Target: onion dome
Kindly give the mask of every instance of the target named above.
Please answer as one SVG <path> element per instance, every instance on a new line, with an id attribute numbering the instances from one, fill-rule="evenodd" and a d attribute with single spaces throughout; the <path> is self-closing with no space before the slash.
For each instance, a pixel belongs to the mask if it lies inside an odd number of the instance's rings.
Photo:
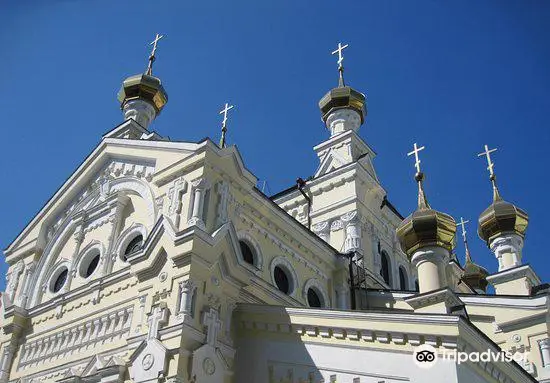
<path id="1" fill-rule="evenodd" d="M 168 96 L 161 83 L 160 79 L 147 73 L 131 76 L 124 80 L 123 84 L 118 94 L 118 99 L 121 104 L 121 108 L 123 108 L 125 103 L 129 101 L 138 99 L 146 101 L 154 107 L 157 115 L 159 114 L 168 101 Z"/>
<path id="2" fill-rule="evenodd" d="M 489 245 L 492 240 L 506 233 L 514 233 L 524 238 L 527 227 L 529 218 L 527 213 L 511 203 L 504 201 L 501 197 L 496 184 L 496 176 L 492 173 L 490 177 L 493 187 L 493 202 L 486 210 L 482 212 L 479 218 L 478 235 Z"/>
<path id="3" fill-rule="evenodd" d="M 423 188 L 424 173 L 418 172 L 414 175 L 419 187 L 418 200 L 418 209 L 402 221 L 397 230 L 397 235 L 399 239 L 402 250 L 410 257 L 418 250 L 425 247 L 432 246 L 442 247 L 450 251 L 454 248 L 456 229 L 456 224 L 454 219 L 449 215 L 432 209 L 428 203 Z"/>
<path id="4" fill-rule="evenodd" d="M 469 252 L 467 252 L 466 262 L 464 266 L 464 272 L 462 278 L 467 284 L 475 290 L 480 290 L 485 292 L 488 284 L 487 277 L 489 273 L 486 269 L 472 261 L 469 255 Z"/>
<path id="5" fill-rule="evenodd" d="M 325 123 L 329 115 L 336 110 L 341 109 L 350 109 L 356 111 L 359 115 L 361 119 L 361 124 L 363 124 L 367 113 L 365 95 L 348 86 L 343 86 L 343 79 L 342 79 L 339 86 L 330 90 L 330 91 L 323 96 L 319 103 L 319 107 L 321 111 L 322 119 Z"/>

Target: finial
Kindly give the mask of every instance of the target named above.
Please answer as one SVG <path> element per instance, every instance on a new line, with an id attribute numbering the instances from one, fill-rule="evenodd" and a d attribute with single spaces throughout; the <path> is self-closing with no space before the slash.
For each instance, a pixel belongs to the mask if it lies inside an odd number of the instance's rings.
<path id="1" fill-rule="evenodd" d="M 413 150 L 406 155 L 408 156 L 415 155 L 415 165 L 416 170 L 415 179 L 418 184 L 419 189 L 418 202 L 418 209 L 430 209 L 425 193 L 423 189 L 423 182 L 425 178 L 424 174 L 421 171 L 420 164 L 421 162 L 419 158 L 419 152 L 425 149 L 425 145 L 419 148 L 415 142 L 413 148 Z"/>
<path id="2" fill-rule="evenodd" d="M 494 202 L 498 201 L 502 199 L 499 193 L 498 188 L 496 182 L 496 176 L 494 172 L 494 164 L 492 161 L 491 157 L 491 153 L 497 151 L 497 148 L 491 149 L 489 149 L 488 145 L 484 145 L 485 151 L 481 153 L 478 154 L 478 157 L 486 156 L 487 161 L 488 165 L 487 170 L 489 170 L 490 178 L 493 188 L 493 200 Z"/>
<path id="3" fill-rule="evenodd" d="M 223 114 L 222 129 L 221 128 L 222 133 L 219 145 L 221 147 L 219 148 L 224 148 L 226 145 L 226 136 L 227 126 L 226 128 L 227 122 L 227 115 L 228 111 L 234 108 L 234 106 L 227 103 L 225 103 L 225 107 L 219 113 L 219 114 Z"/>
<path id="4" fill-rule="evenodd" d="M 461 216 L 460 221 L 460 222 L 457 223 L 457 227 L 460 226 L 462 231 L 462 235 L 465 248 L 465 251 L 466 263 L 470 262 L 471 263 L 472 261 L 471 256 L 469 250 L 466 233 L 465 224 L 470 222 L 467 220 L 465 221 Z"/>
<path id="5" fill-rule="evenodd" d="M 343 61 L 344 57 L 342 53 L 344 49 L 348 47 L 350 45 L 348 44 L 343 45 L 340 43 L 338 43 L 338 48 L 331 53 L 333 55 L 337 53 L 338 55 L 338 59 L 337 64 L 338 62 L 339 78 L 339 87 L 343 87 L 345 86 L 343 74 L 344 70 L 343 65 Z"/>
<path id="6" fill-rule="evenodd" d="M 164 35 L 159 35 L 157 32 L 155 39 L 149 44 L 154 46 L 153 47 L 153 48 L 149 58 L 148 68 L 147 69 L 146 74 L 151 76 L 152 75 L 152 71 L 153 63 L 154 62 L 156 57 L 155 56 L 158 41 L 164 37 Z"/>

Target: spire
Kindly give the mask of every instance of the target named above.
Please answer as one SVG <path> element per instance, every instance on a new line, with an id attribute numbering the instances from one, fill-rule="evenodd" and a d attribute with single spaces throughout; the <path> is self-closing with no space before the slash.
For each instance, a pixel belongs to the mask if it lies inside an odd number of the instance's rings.
<path id="1" fill-rule="evenodd" d="M 467 220 L 465 221 L 461 216 L 459 223 L 458 221 L 457 226 L 460 226 L 462 231 L 463 242 L 465 247 L 465 259 L 466 263 L 473 263 L 471 257 L 468 245 L 466 233 L 465 224 L 470 222 Z"/>
<path id="2" fill-rule="evenodd" d="M 478 154 L 478 157 L 486 156 L 487 161 L 488 165 L 487 169 L 489 170 L 490 177 L 489 177 L 492 184 L 493 190 L 493 202 L 496 202 L 502 200 L 497 185 L 496 180 L 496 176 L 494 172 L 494 163 L 491 158 L 491 153 L 497 151 L 497 148 L 489 149 L 488 145 L 485 145 L 485 151 Z"/>
<path id="3" fill-rule="evenodd" d="M 227 103 L 225 103 L 225 107 L 219 113 L 220 115 L 223 114 L 222 126 L 221 133 L 222 131 L 219 147 L 222 148 L 226 147 L 226 142 L 227 122 L 227 117 L 228 111 L 234 108 L 234 105 L 230 105 Z"/>
<path id="4" fill-rule="evenodd" d="M 152 76 L 152 72 L 153 64 L 156 58 L 155 53 L 156 53 L 157 45 L 158 41 L 164 37 L 164 35 L 159 35 L 157 32 L 155 39 L 149 44 L 154 46 L 148 60 L 148 66 L 146 72 L 147 75 Z"/>
<path id="5" fill-rule="evenodd" d="M 338 48 L 331 53 L 332 55 L 337 54 L 338 54 L 338 62 L 337 60 L 339 75 L 339 83 L 338 87 L 345 87 L 344 77 L 343 75 L 344 71 L 343 62 L 344 58 L 343 54 L 343 50 L 349 46 L 349 44 L 342 45 L 339 41 L 338 46 Z"/>
<path id="6" fill-rule="evenodd" d="M 413 151 L 407 153 L 407 156 L 415 155 L 415 165 L 416 170 L 415 179 L 418 184 L 418 209 L 430 209 L 430 206 L 427 200 L 424 190 L 423 186 L 423 182 L 425 178 L 424 173 L 421 172 L 420 164 L 421 162 L 419 158 L 419 152 L 425 149 L 425 145 L 419 148 L 415 142 L 413 148 Z"/>

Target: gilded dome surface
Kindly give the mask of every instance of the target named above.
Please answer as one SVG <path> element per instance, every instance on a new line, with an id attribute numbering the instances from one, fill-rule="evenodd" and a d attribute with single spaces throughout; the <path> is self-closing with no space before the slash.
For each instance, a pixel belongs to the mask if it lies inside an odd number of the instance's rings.
<path id="1" fill-rule="evenodd" d="M 139 74 L 126 78 L 118 94 L 118 99 L 121 103 L 121 107 L 128 101 L 138 99 L 142 99 L 149 102 L 155 109 L 158 115 L 167 102 L 168 98 L 167 94 L 162 85 L 160 79 L 154 76 L 146 74 Z"/>
<path id="2" fill-rule="evenodd" d="M 523 238 L 527 229 L 528 221 L 528 215 L 525 211 L 506 201 L 502 200 L 495 185 L 494 202 L 480 215 L 479 220 L 478 232 L 479 236 L 488 243 L 504 233 L 514 233 L 519 235 Z"/>
<path id="3" fill-rule="evenodd" d="M 332 89 L 323 96 L 319 103 L 319 108 L 320 108 L 323 121 L 326 121 L 330 113 L 335 110 L 345 108 L 355 110 L 360 116 L 362 125 L 367 114 L 366 105 L 366 100 L 365 95 L 348 86 L 340 86 Z"/>
<path id="4" fill-rule="evenodd" d="M 454 246 L 456 230 L 456 224 L 454 219 L 449 215 L 435 210 L 430 207 L 425 197 L 422 184 L 423 178 L 423 174 L 419 173 L 415 176 L 419 186 L 419 208 L 401 222 L 397 229 L 397 235 L 399 239 L 402 250 L 410 257 L 416 251 L 424 247 L 433 246 L 442 247 L 450 251 Z"/>

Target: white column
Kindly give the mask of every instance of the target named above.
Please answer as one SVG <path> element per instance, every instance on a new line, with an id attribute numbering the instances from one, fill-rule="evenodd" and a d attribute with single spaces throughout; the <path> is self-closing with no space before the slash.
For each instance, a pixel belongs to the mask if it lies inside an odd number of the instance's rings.
<path id="1" fill-rule="evenodd" d="M 418 273 L 419 289 L 421 293 L 437 290 L 447 286 L 445 267 L 449 256 L 449 251 L 445 248 L 434 246 L 418 249 L 412 256 L 411 261 L 413 266 L 417 268 Z"/>
<path id="2" fill-rule="evenodd" d="M 346 310 L 350 309 L 349 300 L 349 295 L 350 293 L 349 288 L 350 287 L 345 284 L 340 284 L 342 285 L 336 286 L 337 301 L 338 309 Z"/>
<path id="3" fill-rule="evenodd" d="M 19 295 L 17 299 L 17 305 L 25 309 L 28 298 L 31 280 L 33 276 L 35 268 L 36 267 L 34 261 L 26 266 L 23 280 L 22 285 L 21 293 Z"/>
<path id="4" fill-rule="evenodd" d="M 146 101 L 139 99 L 131 100 L 125 102 L 123 108 L 124 119 L 126 120 L 130 119 L 134 120 L 147 130 L 151 122 L 156 116 L 156 112 L 154 108 L 151 104 Z"/>
<path id="5" fill-rule="evenodd" d="M 361 245 L 361 232 L 360 227 L 359 218 L 356 211 L 352 211 L 341 216 L 341 219 L 345 226 L 346 231 L 346 235 L 344 247 L 344 252 L 347 253 L 353 251 L 360 251 Z"/>
<path id="6" fill-rule="evenodd" d="M 189 320 L 193 318 L 193 300 L 196 289 L 196 285 L 193 281 L 188 279 L 179 283 L 180 295 L 179 300 L 179 304 L 177 316 L 178 321 L 188 322 Z"/>
<path id="7" fill-rule="evenodd" d="M 491 250 L 495 255 L 499 263 L 499 271 L 501 271 L 521 265 L 522 254 L 523 240 L 520 236 L 514 233 L 508 233 L 500 236 L 491 241 L 490 246 Z"/>
<path id="8" fill-rule="evenodd" d="M 539 343 L 539 347 L 541 354 L 541 356 L 543 367 L 549 367 L 550 365 L 550 338 L 545 338 L 547 339 L 540 340 Z"/>
<path id="9" fill-rule="evenodd" d="M 204 197 L 208 188 L 208 182 L 204 179 L 200 179 L 192 182 L 193 196 L 193 204 L 191 207 L 191 217 L 188 222 L 189 225 L 195 225 L 199 227 L 204 229 L 205 225 L 203 221 Z"/>
<path id="10" fill-rule="evenodd" d="M 14 302 L 14 299 L 19 285 L 20 277 L 23 272 L 25 266 L 23 261 L 21 260 L 14 265 L 9 275 L 6 288 L 5 293 L 9 300 L 10 304 Z"/>

